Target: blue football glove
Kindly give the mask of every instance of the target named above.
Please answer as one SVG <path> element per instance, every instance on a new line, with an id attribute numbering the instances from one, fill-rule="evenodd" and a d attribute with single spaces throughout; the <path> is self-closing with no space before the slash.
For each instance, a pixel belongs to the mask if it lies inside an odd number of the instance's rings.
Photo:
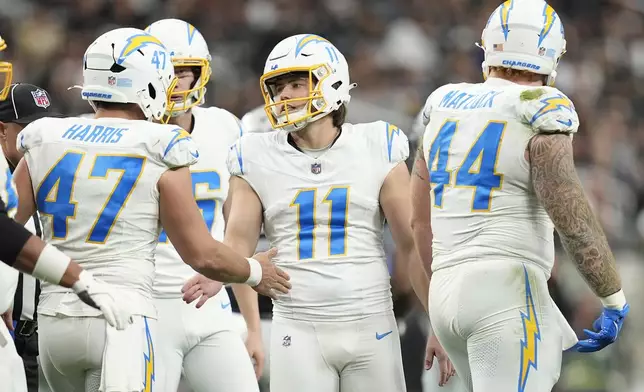
<path id="1" fill-rule="evenodd" d="M 604 308 L 599 318 L 594 321 L 593 326 L 594 331 L 583 329 L 587 339 L 581 340 L 567 351 L 588 352 L 596 352 L 615 342 L 624 322 L 624 319 L 629 312 L 630 307 L 627 303 L 622 310 Z"/>

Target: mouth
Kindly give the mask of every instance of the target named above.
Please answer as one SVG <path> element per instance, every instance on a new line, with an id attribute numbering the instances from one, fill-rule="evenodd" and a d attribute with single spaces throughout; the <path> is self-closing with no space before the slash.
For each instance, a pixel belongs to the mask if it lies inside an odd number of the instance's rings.
<path id="1" fill-rule="evenodd" d="M 287 104 L 288 105 L 282 106 L 280 108 L 280 114 L 285 114 L 288 110 L 288 113 L 293 113 L 298 111 L 304 106 L 295 106 Z"/>

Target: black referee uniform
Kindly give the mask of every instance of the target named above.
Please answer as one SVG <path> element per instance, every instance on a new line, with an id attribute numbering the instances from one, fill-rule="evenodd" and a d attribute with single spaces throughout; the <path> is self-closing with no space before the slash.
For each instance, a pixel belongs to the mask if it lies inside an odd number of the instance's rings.
<path id="1" fill-rule="evenodd" d="M 51 102 L 49 94 L 43 89 L 30 84 L 17 83 L 10 86 L 10 91 L 6 100 L 0 102 L 0 129 L 2 141 L 2 149 L 12 171 L 18 163 L 22 156 L 17 150 L 15 145 L 20 131 L 31 122 L 44 117 L 61 117 L 60 115 L 51 111 Z M 13 306 L 14 334 L 15 346 L 24 363 L 28 389 L 29 392 L 37 392 L 39 375 L 37 356 L 38 358 L 37 308 L 41 282 L 29 275 L 20 273 Z M 31 220 L 34 234 L 42 239 L 42 234 L 39 216 L 35 213 Z M 29 223 L 25 226 L 29 227 Z"/>

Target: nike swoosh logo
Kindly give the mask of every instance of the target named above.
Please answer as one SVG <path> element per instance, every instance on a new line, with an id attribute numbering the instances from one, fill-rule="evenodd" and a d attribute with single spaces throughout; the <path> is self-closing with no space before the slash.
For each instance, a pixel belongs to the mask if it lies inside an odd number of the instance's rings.
<path id="1" fill-rule="evenodd" d="M 389 331 L 382 334 L 380 334 L 376 332 L 376 338 L 377 340 L 381 340 L 392 333 L 392 331 Z"/>
<path id="2" fill-rule="evenodd" d="M 311 56 L 312 54 L 301 53 L 302 56 L 307 57 Z"/>
<path id="3" fill-rule="evenodd" d="M 191 155 L 195 158 L 199 158 L 200 155 L 198 151 L 196 152 L 190 152 Z"/>
<path id="4" fill-rule="evenodd" d="M 568 127 L 572 126 L 572 122 L 573 123 L 571 119 L 570 119 L 566 121 L 556 120 L 560 123 Z"/>
<path id="5" fill-rule="evenodd" d="M 231 304 L 229 301 L 228 303 L 224 304 L 225 303 L 221 303 L 221 308 L 224 309 L 228 308 Z"/>

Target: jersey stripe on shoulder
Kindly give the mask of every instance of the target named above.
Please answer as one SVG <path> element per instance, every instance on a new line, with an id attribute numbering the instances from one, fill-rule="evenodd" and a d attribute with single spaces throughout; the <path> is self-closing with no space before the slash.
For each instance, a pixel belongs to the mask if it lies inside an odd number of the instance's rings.
<path id="1" fill-rule="evenodd" d="M 393 140 L 395 136 L 400 134 L 401 130 L 396 126 L 392 124 L 386 122 L 385 124 L 386 128 L 387 145 L 388 153 L 388 158 L 389 162 L 392 162 L 392 156 Z"/>
<path id="2" fill-rule="evenodd" d="M 243 140 L 239 139 L 230 147 L 231 152 L 234 151 L 237 161 L 238 165 L 239 173 L 234 172 L 236 171 L 231 171 L 231 174 L 235 175 L 240 174 L 240 175 L 244 175 L 244 169 L 242 151 L 242 141 Z"/>
<path id="3" fill-rule="evenodd" d="M 164 157 L 165 158 L 172 148 L 176 145 L 182 141 L 191 140 L 191 136 L 188 132 L 181 128 L 176 128 L 171 131 L 171 132 L 175 132 L 175 135 L 168 144 L 164 152 L 163 158 Z M 196 159 L 198 156 L 198 152 L 195 154 L 197 154 Z"/>

